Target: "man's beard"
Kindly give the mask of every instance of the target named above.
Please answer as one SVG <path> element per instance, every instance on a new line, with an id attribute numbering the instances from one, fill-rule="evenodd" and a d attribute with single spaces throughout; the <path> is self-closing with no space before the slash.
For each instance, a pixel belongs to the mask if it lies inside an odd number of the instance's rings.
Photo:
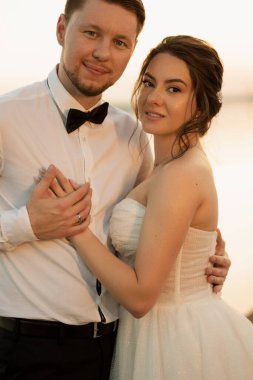
<path id="1" fill-rule="evenodd" d="M 86 86 L 85 84 L 81 83 L 78 77 L 75 73 L 68 70 L 64 64 L 63 66 L 64 70 L 67 76 L 71 82 L 74 87 L 83 95 L 89 97 L 97 96 L 102 94 L 105 90 L 109 88 L 113 83 L 107 83 L 102 86 L 98 88 L 95 88 L 91 86 Z"/>

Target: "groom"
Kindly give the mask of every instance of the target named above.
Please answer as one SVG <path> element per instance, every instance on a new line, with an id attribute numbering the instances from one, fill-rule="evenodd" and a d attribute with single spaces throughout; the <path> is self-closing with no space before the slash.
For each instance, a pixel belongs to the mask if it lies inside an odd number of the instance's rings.
<path id="1" fill-rule="evenodd" d="M 103 243 L 107 244 L 108 232 L 108 223 L 113 206 L 150 173 L 152 168 L 152 157 L 149 149 L 145 148 L 147 140 L 132 118 L 127 114 L 103 101 L 102 94 L 120 78 L 133 52 L 145 19 L 145 12 L 141 0 L 67 0 L 64 14 L 60 15 L 57 25 L 57 39 L 62 48 L 60 63 L 54 68 L 45 81 L 22 88 L 0 98 L 0 379 L 46 379 L 97 380 L 108 379 L 117 326 L 118 314 L 117 304 L 95 279 L 78 256 L 66 237 L 77 234 L 87 227 L 86 219 L 90 208 L 90 194 L 88 185 L 81 186 L 78 191 L 60 199 L 48 198 L 48 190 L 53 177 L 49 172 L 34 190 L 34 177 L 38 176 L 39 169 L 53 163 L 79 184 L 90 180 L 93 190 L 92 199 L 91 228 Z M 221 266 L 209 270 L 209 281 L 220 288 L 226 276 L 230 263 L 224 254 L 224 244 L 221 240 L 217 249 L 219 255 L 212 258 Z M 83 119 L 83 114 L 69 109 L 81 111 L 94 111 Z"/>

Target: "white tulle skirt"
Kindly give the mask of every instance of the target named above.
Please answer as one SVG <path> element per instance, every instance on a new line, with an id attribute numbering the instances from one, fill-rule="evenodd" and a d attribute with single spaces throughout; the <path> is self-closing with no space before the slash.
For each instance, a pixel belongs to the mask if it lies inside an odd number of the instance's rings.
<path id="1" fill-rule="evenodd" d="M 213 294 L 207 300 L 201 300 L 176 306 L 166 304 L 158 304 L 145 316 L 140 319 L 135 319 L 125 310 L 121 307 L 120 322 L 115 352 L 112 365 L 111 380 L 253 380 L 253 325 L 248 319 L 230 307 L 217 296 Z"/>

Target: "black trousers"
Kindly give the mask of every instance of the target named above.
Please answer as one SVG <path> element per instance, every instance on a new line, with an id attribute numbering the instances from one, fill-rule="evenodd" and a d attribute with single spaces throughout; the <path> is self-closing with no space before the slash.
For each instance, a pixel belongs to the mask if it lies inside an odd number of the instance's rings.
<path id="1" fill-rule="evenodd" d="M 0 328 L 0 380 L 45 380 L 109 380 L 109 375 L 112 355 L 116 336 L 116 331 L 101 337 L 76 338 L 66 338 L 62 337 L 59 339 L 53 338 L 31 337 L 18 335 L 4 329 Z"/>

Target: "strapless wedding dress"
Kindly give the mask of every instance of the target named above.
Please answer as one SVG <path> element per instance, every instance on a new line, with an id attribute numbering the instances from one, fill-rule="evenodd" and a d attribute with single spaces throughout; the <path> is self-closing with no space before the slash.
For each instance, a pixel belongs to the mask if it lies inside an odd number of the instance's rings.
<path id="1" fill-rule="evenodd" d="M 121 306 L 120 311 L 120 321 L 111 373 L 111 380 L 253 380 L 253 326 L 249 320 L 225 303 L 219 296 L 214 294 L 204 275 L 205 269 L 209 264 L 209 256 L 214 253 L 216 242 L 216 232 L 208 232 L 194 228 L 190 228 L 181 251 L 172 270 L 169 275 L 163 290 L 154 307 L 142 319 L 136 319 Z M 117 205 L 114 209 L 110 225 L 110 233 L 113 245 L 123 260 L 131 265 L 133 264 L 143 218 L 145 214 L 145 207 L 133 199 L 126 198 Z"/>

